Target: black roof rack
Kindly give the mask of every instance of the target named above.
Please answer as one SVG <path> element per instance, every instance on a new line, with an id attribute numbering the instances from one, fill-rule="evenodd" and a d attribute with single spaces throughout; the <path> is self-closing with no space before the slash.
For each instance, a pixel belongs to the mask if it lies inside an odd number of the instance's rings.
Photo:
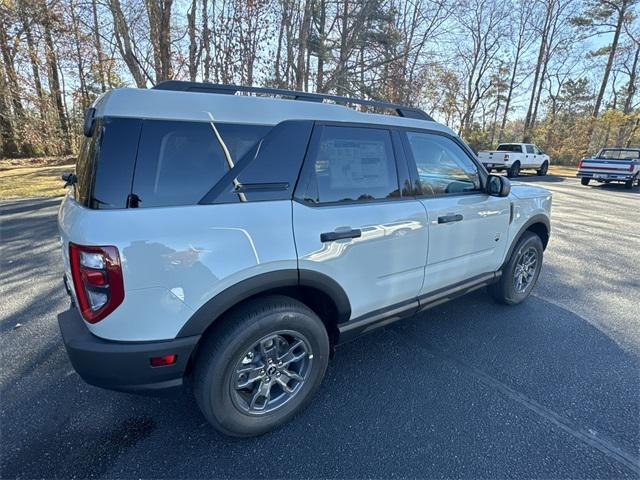
<path id="1" fill-rule="evenodd" d="M 152 89 L 205 93 L 228 94 L 233 95 L 238 92 L 277 95 L 293 98 L 295 100 L 300 100 L 321 103 L 325 100 L 330 100 L 339 104 L 355 104 L 375 107 L 392 110 L 396 112 L 398 116 L 403 117 L 423 120 L 434 121 L 427 113 L 420 109 L 387 102 L 354 98 L 332 95 L 305 92 L 283 89 L 219 84 L 171 80 L 159 83 Z"/>

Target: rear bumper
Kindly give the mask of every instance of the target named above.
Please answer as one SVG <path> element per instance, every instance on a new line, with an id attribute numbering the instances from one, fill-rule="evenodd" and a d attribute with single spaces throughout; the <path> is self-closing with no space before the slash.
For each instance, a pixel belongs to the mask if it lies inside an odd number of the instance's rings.
<path id="1" fill-rule="evenodd" d="M 201 336 L 194 336 L 165 341 L 145 342 L 121 342 L 105 340 L 91 334 L 76 308 L 72 308 L 58 315 L 58 320 L 63 340 L 70 360 L 77 373 L 89 384 L 108 389 L 131 392 L 146 392 L 178 387 L 182 385 L 188 362 Z M 168 354 L 177 354 L 176 362 L 170 366 L 151 367 L 150 358 Z"/>
<path id="2" fill-rule="evenodd" d="M 585 171 L 587 172 L 578 171 L 576 174 L 577 177 L 582 178 L 587 178 L 599 180 L 622 181 L 627 181 L 633 179 L 635 174 L 633 172 L 609 173 L 603 173 L 593 172 Z"/>

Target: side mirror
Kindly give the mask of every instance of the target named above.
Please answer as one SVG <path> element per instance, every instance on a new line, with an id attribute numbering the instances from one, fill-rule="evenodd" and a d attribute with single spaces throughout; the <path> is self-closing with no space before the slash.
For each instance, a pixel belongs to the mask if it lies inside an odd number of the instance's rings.
<path id="1" fill-rule="evenodd" d="M 486 193 L 492 196 L 501 197 L 506 197 L 509 195 L 511 188 L 510 182 L 508 178 L 501 176 L 493 175 L 489 175 L 487 180 Z"/>
<path id="2" fill-rule="evenodd" d="M 67 187 L 73 185 L 77 182 L 77 178 L 75 174 L 70 172 L 64 172 L 61 177 L 62 179 L 65 183 L 64 187 Z"/>

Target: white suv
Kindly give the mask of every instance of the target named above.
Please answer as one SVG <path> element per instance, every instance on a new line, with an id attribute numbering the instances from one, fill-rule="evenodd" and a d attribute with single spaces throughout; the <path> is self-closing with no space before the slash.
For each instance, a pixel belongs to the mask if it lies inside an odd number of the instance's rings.
<path id="1" fill-rule="evenodd" d="M 71 362 L 85 381 L 106 388 L 135 392 L 177 387 L 188 381 L 206 418 L 219 430 L 229 435 L 248 436 L 263 433 L 285 422 L 308 403 L 321 382 L 334 345 L 485 285 L 500 302 L 515 304 L 524 300 L 536 284 L 550 232 L 551 193 L 537 186 L 510 185 L 507 178 L 489 175 L 466 145 L 452 131 L 416 109 L 384 103 L 288 91 L 170 81 L 151 89 L 118 89 L 101 96 L 86 115 L 84 144 L 74 174 L 65 177 L 73 187 L 60 207 L 59 220 L 66 283 L 74 305 L 58 319 Z M 365 113 L 348 107 L 347 103 L 390 112 L 395 115 Z"/>

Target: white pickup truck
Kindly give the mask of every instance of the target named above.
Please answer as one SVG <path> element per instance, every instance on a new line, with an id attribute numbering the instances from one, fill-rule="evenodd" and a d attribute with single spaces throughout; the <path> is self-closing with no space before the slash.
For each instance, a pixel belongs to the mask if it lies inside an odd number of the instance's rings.
<path id="1" fill-rule="evenodd" d="M 522 169 L 535 169 L 540 176 L 546 175 L 550 162 L 549 156 L 542 151 L 536 146 L 532 144 L 520 143 L 503 143 L 498 146 L 497 150 L 493 151 L 483 151 L 479 152 L 478 157 L 489 172 L 493 170 L 500 171 L 506 170 L 509 177 L 517 177 Z"/>
<path id="2" fill-rule="evenodd" d="M 595 157 L 584 158 L 580 161 L 578 166 L 577 177 L 581 178 L 582 185 L 589 185 L 590 181 L 593 180 L 603 183 L 618 182 L 623 182 L 626 188 L 631 189 L 635 185 L 640 187 L 640 148 L 602 148 Z"/>

